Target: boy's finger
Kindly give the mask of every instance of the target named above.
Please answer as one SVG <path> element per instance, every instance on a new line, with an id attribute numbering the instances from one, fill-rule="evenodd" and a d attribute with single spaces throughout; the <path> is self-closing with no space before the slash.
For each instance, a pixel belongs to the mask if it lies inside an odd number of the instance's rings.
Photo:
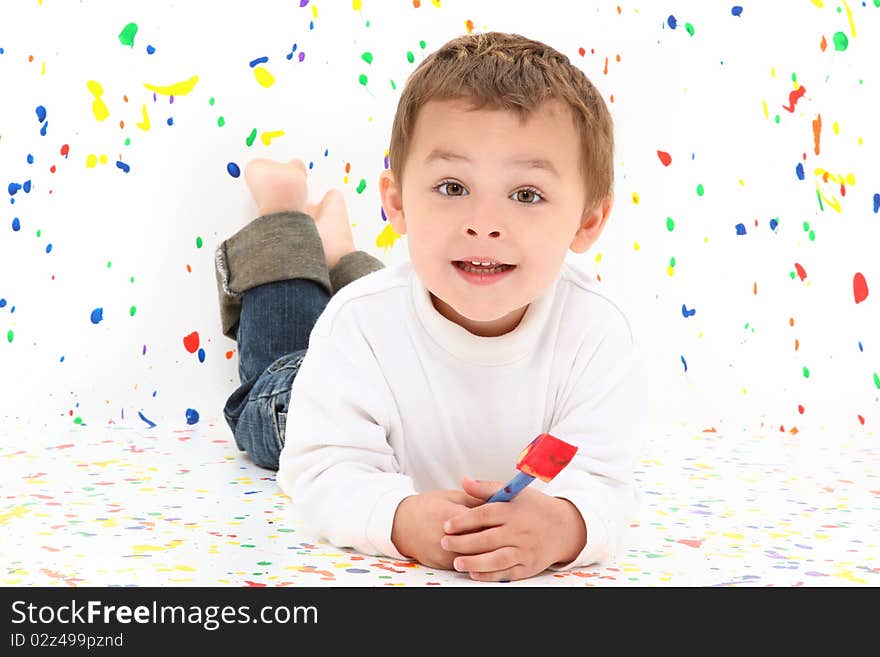
<path id="1" fill-rule="evenodd" d="M 297 166 L 302 169 L 304 173 L 307 173 L 307 168 L 305 164 L 302 160 L 298 159 L 291 159 L 293 160 L 289 160 L 289 163 Z"/>

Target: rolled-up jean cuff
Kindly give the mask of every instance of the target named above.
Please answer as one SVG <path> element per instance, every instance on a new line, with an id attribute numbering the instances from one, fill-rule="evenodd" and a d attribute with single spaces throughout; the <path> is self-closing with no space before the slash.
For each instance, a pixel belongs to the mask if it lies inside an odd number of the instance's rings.
<path id="1" fill-rule="evenodd" d="M 312 217 L 302 212 L 281 212 L 258 217 L 218 246 L 215 252 L 215 273 L 219 298 L 222 331 L 225 336 L 236 340 L 235 329 L 240 316 L 242 295 L 248 289 L 271 282 L 300 278 L 314 281 L 333 294 L 321 239 Z"/>
<path id="2" fill-rule="evenodd" d="M 345 255 L 339 259 L 336 265 L 330 270 L 329 275 L 333 294 L 349 283 L 361 277 L 384 268 L 384 263 L 377 258 L 363 251 L 355 251 Z"/>

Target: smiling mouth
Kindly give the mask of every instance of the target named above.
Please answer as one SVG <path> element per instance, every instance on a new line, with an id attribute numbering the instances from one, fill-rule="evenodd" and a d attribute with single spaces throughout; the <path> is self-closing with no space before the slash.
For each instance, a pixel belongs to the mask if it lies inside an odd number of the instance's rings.
<path id="1" fill-rule="evenodd" d="M 516 265 L 505 264 L 501 264 L 493 266 L 475 266 L 468 262 L 460 261 L 453 261 L 453 264 L 460 269 L 469 273 L 480 274 L 497 274 L 507 271 L 516 267 Z"/>

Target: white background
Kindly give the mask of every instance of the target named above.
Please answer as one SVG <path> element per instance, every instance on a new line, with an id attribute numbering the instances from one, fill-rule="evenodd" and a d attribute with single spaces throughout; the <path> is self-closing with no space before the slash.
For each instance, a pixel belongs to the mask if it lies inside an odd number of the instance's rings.
<path id="1" fill-rule="evenodd" d="M 880 216 L 872 208 L 878 180 L 880 12 L 873 1 L 742 3 L 742 16 L 733 16 L 730 3 L 497 2 L 365 1 L 357 12 L 348 1 L 152 2 L 5 1 L 0 30 L 0 276 L 0 419 L 63 429 L 75 423 L 145 425 L 138 413 L 165 427 L 187 426 L 187 409 L 197 410 L 201 423 L 222 422 L 222 403 L 237 385 L 235 344 L 221 335 L 212 260 L 214 246 L 250 219 L 255 211 L 242 177 L 231 178 L 225 166 L 258 157 L 300 158 L 310 164 L 314 201 L 332 186 L 345 190 L 357 245 L 391 264 L 407 258 L 406 237 L 386 251 L 375 244 L 383 226 L 377 189 L 398 98 L 407 76 L 426 55 L 473 24 L 473 31 L 511 31 L 546 42 L 568 56 L 600 88 L 616 122 L 616 207 L 605 234 L 589 253 L 570 258 L 598 276 L 629 315 L 646 354 L 652 394 L 645 402 L 660 425 L 797 431 L 803 439 L 819 428 L 870 434 L 880 419 L 875 373 L 880 372 Z M 199 78 L 193 92 L 170 99 L 144 87 L 178 83 L 195 75 Z M 87 82 L 100 82 L 110 117 L 96 121 Z M 262 56 L 276 83 L 267 89 L 257 83 L 250 62 Z M 853 298 L 853 276 L 863 273 L 871 294 L 859 305 Z M 839 183 L 823 182 L 816 169 L 855 178 L 842 197 Z M 184 349 L 183 337 L 197 330 L 205 361 Z M 131 21 L 139 26 L 133 47 L 121 45 L 118 34 Z M 807 89 L 792 113 L 782 108 L 799 84 Z M 6 185 L 30 180 L 31 192 L 8 195 Z M 812 123 L 821 114 L 820 155 L 815 155 Z M 840 202 L 841 212 L 820 206 L 817 191 Z M 36 107 L 47 108 L 47 135 L 41 136 Z M 109 163 L 87 168 L 87 155 L 106 155 Z M 848 49 L 835 51 L 834 33 L 847 34 Z M 259 134 L 281 130 L 285 134 L 264 145 Z M 150 130 L 139 129 L 144 104 L 151 120 Z M 669 168 L 659 163 L 658 149 L 673 156 Z M 92 324 L 90 314 L 103 306 L 103 322 Z M 790 278 L 797 261 L 808 278 Z M 245 140 L 255 127 L 259 137 L 250 148 Z M 804 164 L 804 181 L 794 174 L 799 161 Z M 682 304 L 697 313 L 685 319 Z"/>

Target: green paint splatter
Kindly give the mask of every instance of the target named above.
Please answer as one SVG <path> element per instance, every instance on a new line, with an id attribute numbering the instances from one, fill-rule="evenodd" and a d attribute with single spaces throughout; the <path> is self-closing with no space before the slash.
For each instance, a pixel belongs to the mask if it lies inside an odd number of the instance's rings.
<path id="1" fill-rule="evenodd" d="M 407 60 L 409 63 L 413 63 L 415 59 L 414 55 L 411 51 L 407 51 L 406 56 Z"/>
<path id="2" fill-rule="evenodd" d="M 129 312 L 132 317 L 136 314 L 136 306 L 131 306 Z"/>
<path id="3" fill-rule="evenodd" d="M 668 231 L 672 232 L 674 229 L 675 224 L 674 220 L 670 217 L 667 217 L 666 223 L 666 227 Z"/>
<path id="4" fill-rule="evenodd" d="M 671 257 L 670 260 L 670 266 L 674 268 L 676 265 L 676 261 L 675 257 Z"/>
<path id="5" fill-rule="evenodd" d="M 819 191 L 819 189 L 816 190 L 817 197 L 819 202 L 820 210 L 824 212 L 824 205 L 822 201 L 821 195 Z"/>
<path id="6" fill-rule="evenodd" d="M 793 281 L 796 276 L 796 272 L 792 271 L 791 273 L 790 271 L 790 277 Z"/>
<path id="7" fill-rule="evenodd" d="M 272 563 L 273 562 L 264 561 L 260 561 L 262 562 L 258 562 L 258 565 L 266 566 L 267 565 L 271 565 Z"/>
<path id="8" fill-rule="evenodd" d="M 219 127 L 223 127 L 225 124 L 225 119 L 223 116 L 219 116 L 221 117 L 218 117 L 217 123 Z"/>
<path id="9" fill-rule="evenodd" d="M 257 131 L 255 127 L 246 139 L 246 143 L 248 147 L 252 146 L 257 135 Z"/>
<path id="10" fill-rule="evenodd" d="M 815 232 L 811 230 L 810 230 L 808 234 L 810 241 L 815 241 Z"/>
<path id="11" fill-rule="evenodd" d="M 419 43 L 420 48 L 425 49 L 426 45 L 426 43 L 424 40 L 420 40 Z"/>
<path id="12" fill-rule="evenodd" d="M 803 368 L 803 374 L 805 378 L 809 378 L 810 374 L 810 373 L 809 369 L 805 366 Z"/>
<path id="13" fill-rule="evenodd" d="M 694 36 L 695 31 L 693 25 L 690 23 L 686 23 L 685 27 L 690 36 Z"/>
<path id="14" fill-rule="evenodd" d="M 843 51 L 847 50 L 848 46 L 848 39 L 846 35 L 842 32 L 836 32 L 833 37 L 833 41 L 835 46 L 835 50 L 839 51 Z"/>
<path id="15" fill-rule="evenodd" d="M 36 232 L 36 236 L 37 238 L 41 237 L 41 231 L 39 228 Z"/>
<path id="16" fill-rule="evenodd" d="M 797 77 L 796 73 L 793 72 L 791 77 L 793 82 L 797 82 Z"/>
<path id="17" fill-rule="evenodd" d="M 240 547 L 245 548 L 252 548 L 256 547 L 255 545 L 251 544 L 241 544 Z"/>
<path id="18" fill-rule="evenodd" d="M 133 276 L 130 279 L 130 281 L 133 285 L 135 278 Z"/>
<path id="19" fill-rule="evenodd" d="M 361 74 L 358 79 L 359 79 L 359 83 L 364 86 L 366 86 L 368 81 L 368 77 L 364 74 Z"/>
<path id="20" fill-rule="evenodd" d="M 698 184 L 698 185 L 696 189 L 697 194 L 702 197 L 704 194 L 704 188 L 702 184 Z"/>
<path id="21" fill-rule="evenodd" d="M 81 425 L 83 424 L 83 421 L 81 417 L 79 416 L 78 416 L 73 420 L 74 424 Z"/>
<path id="22" fill-rule="evenodd" d="M 10 329 L 7 333 L 7 339 L 9 343 L 13 342 L 14 336 L 14 332 Z"/>
<path id="23" fill-rule="evenodd" d="M 366 187 L 366 183 L 365 179 L 361 179 L 358 185 L 357 190 L 358 194 L 362 193 Z"/>
<path id="24" fill-rule="evenodd" d="M 874 373 L 873 376 L 874 383 L 877 388 L 880 389 L 880 375 L 877 374 L 879 373 Z M 876 1 L 880 1 L 880 0 L 876 0 Z"/>
<path id="25" fill-rule="evenodd" d="M 775 119 L 774 120 L 776 124 L 779 124 L 781 121 L 780 115 L 776 114 L 778 115 L 775 115 Z"/>
<path id="26" fill-rule="evenodd" d="M 393 90 L 396 90 L 396 85 L 394 81 L 392 79 L 391 82 L 390 80 L 391 84 Z"/>
<path id="27" fill-rule="evenodd" d="M 199 235 L 196 240 L 196 244 L 197 248 L 202 248 L 203 244 L 203 241 L 201 237 Z"/>
<path id="28" fill-rule="evenodd" d="M 213 106 L 215 104 L 215 100 L 212 96 L 209 100 L 209 105 Z"/>
<path id="29" fill-rule="evenodd" d="M 130 138 L 126 138 L 125 143 L 124 141 L 125 146 L 126 146 L 130 145 L 131 141 Z"/>
<path id="30" fill-rule="evenodd" d="M 373 59 L 373 57 L 372 53 L 367 51 L 368 52 L 364 52 L 361 56 L 361 59 L 367 63 L 367 64 L 371 64 Z"/>
<path id="31" fill-rule="evenodd" d="M 133 47 L 135 36 L 138 30 L 138 27 L 136 23 L 129 23 L 123 28 L 118 37 L 121 44 Z"/>
<path id="32" fill-rule="evenodd" d="M 107 262 L 107 267 L 108 269 L 112 267 L 112 262 L 110 261 Z"/>

